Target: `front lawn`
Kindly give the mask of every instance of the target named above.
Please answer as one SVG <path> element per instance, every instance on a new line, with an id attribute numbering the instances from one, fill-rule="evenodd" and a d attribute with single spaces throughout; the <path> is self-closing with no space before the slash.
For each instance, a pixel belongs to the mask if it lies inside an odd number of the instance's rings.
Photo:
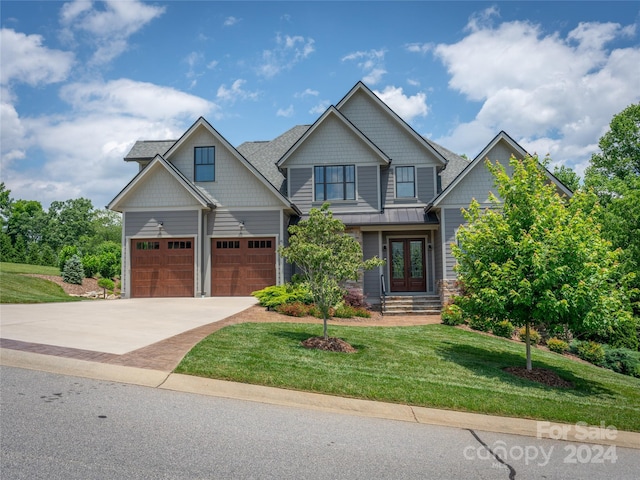
<path id="1" fill-rule="evenodd" d="M 58 268 L 23 264 L 6 263 L 2 262 L 0 265 L 0 303 L 35 303 L 81 301 L 81 298 L 68 296 L 61 287 L 53 282 L 39 278 L 31 277 L 22 274 L 32 274 L 51 275 L 56 276 L 60 275 Z"/>
<path id="2" fill-rule="evenodd" d="M 368 327 L 330 326 L 330 335 L 342 338 L 358 349 L 357 353 L 347 354 L 305 349 L 299 343 L 309 337 L 321 335 L 322 325 L 281 323 L 244 323 L 224 328 L 204 339 L 187 355 L 176 369 L 178 373 L 263 385 L 404 404 L 570 423 L 581 421 L 597 425 L 602 421 L 621 430 L 640 431 L 640 380 L 576 361 L 554 353 L 533 349 L 533 366 L 551 369 L 574 384 L 574 389 L 550 388 L 506 373 L 502 369 L 509 366 L 525 366 L 525 350 L 523 344 L 442 325 L 407 327 Z"/>

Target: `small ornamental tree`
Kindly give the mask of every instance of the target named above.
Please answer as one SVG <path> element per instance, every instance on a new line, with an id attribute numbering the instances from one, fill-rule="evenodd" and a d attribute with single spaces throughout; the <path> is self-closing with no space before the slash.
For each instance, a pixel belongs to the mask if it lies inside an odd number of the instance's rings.
<path id="1" fill-rule="evenodd" d="M 73 255 L 65 264 L 61 275 L 64 282 L 72 284 L 82 285 L 84 277 L 84 272 L 80 258 L 76 255 Z"/>
<path id="2" fill-rule="evenodd" d="M 451 246 L 458 263 L 456 270 L 466 294 L 456 301 L 469 317 L 479 316 L 494 322 L 509 320 L 516 326 L 525 328 L 526 368 L 531 371 L 530 329 L 532 325 L 542 325 L 552 334 L 567 326 L 574 334 L 605 332 L 614 324 L 630 317 L 629 292 L 626 287 L 629 277 L 623 274 L 618 262 L 620 251 L 612 251 L 610 243 L 602 238 L 597 220 L 599 207 L 593 195 L 579 192 L 569 200 L 560 197 L 553 184 L 549 184 L 536 158 L 528 157 L 521 161 L 512 157 L 510 163 L 515 171 L 510 178 L 502 165 L 487 161 L 487 167 L 495 177 L 495 184 L 502 201 L 491 195 L 494 207 L 482 212 L 476 200 L 463 212 L 467 225 L 459 229 L 456 245 Z"/>
<path id="3" fill-rule="evenodd" d="M 364 269 L 372 269 L 384 263 L 376 257 L 363 262 L 362 248 L 355 238 L 345 233 L 345 225 L 338 219 L 334 219 L 327 202 L 320 209 L 312 208 L 308 218 L 289 228 L 290 238 L 288 247 L 279 247 L 279 253 L 289 262 L 296 265 L 301 271 L 304 278 L 308 283 L 312 297 L 323 318 L 323 339 L 328 340 L 327 321 L 330 316 L 330 309 L 342 300 L 345 292 L 342 283 L 348 280 L 357 280 L 360 271 Z"/>

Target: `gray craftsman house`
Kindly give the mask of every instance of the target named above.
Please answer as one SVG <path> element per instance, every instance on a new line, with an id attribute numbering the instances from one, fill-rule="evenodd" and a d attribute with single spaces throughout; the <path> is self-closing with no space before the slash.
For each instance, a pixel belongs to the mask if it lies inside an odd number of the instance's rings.
<path id="1" fill-rule="evenodd" d="M 216 296 L 245 296 L 262 287 L 287 282 L 294 270 L 277 254 L 277 246 L 287 243 L 289 226 L 305 217 L 311 208 L 330 202 L 333 213 L 361 243 L 365 258 L 376 255 L 387 260 L 385 267 L 364 273 L 359 285 L 372 303 L 379 303 L 383 297 L 405 299 L 416 309 L 439 308 L 456 276 L 450 246 L 462 221 L 461 208 L 468 207 L 473 198 L 486 205 L 494 180 L 482 162 L 486 158 L 508 165 L 509 156 L 524 157 L 527 152 L 502 131 L 471 162 L 419 135 L 367 87 L 359 81 L 336 106 L 329 107 L 312 125 L 296 126 L 269 142 L 247 142 L 235 147 L 201 117 L 177 140 L 137 141 L 124 160 L 139 163 L 139 172 L 107 207 L 123 214 L 122 260 L 122 291 L 124 297 Z M 548 173 L 560 192 L 571 195 L 569 190 Z"/>

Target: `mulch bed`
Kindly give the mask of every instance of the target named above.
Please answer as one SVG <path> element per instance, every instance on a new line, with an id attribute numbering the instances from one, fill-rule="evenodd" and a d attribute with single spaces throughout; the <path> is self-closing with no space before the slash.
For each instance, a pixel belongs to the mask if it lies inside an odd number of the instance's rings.
<path id="1" fill-rule="evenodd" d="M 354 353 L 358 351 L 348 343 L 341 339 L 336 337 L 329 337 L 325 341 L 325 337 L 312 337 L 300 343 L 306 348 L 345 353 Z"/>
<path id="2" fill-rule="evenodd" d="M 25 276 L 29 276 L 44 279 L 55 283 L 61 286 L 67 295 L 82 295 L 94 291 L 98 291 L 102 292 L 102 288 L 98 286 L 96 278 L 84 278 L 82 285 L 70 284 L 63 281 L 61 276 L 57 276 L 36 274 L 25 274 Z"/>
<path id="3" fill-rule="evenodd" d="M 574 384 L 571 382 L 563 379 L 554 371 L 542 368 L 534 368 L 530 371 L 523 367 L 509 367 L 502 369 L 505 371 L 513 375 L 552 387 L 559 388 L 574 388 Z"/>

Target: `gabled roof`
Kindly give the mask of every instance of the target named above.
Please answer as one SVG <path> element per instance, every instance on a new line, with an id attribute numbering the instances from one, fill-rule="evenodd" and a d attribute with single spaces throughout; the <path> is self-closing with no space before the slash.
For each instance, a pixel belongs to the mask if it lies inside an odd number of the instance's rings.
<path id="1" fill-rule="evenodd" d="M 157 155 L 164 155 L 169 148 L 175 144 L 176 140 L 144 140 L 140 141 L 137 140 L 129 152 L 124 158 L 125 161 L 151 160 Z"/>
<path id="2" fill-rule="evenodd" d="M 260 181 L 288 207 L 298 212 L 297 207 L 290 202 L 286 196 L 267 179 L 265 175 L 250 162 L 234 147 L 204 118 L 200 117 L 172 146 L 163 157 L 170 159 L 171 155 L 179 149 L 186 141 L 198 128 L 202 127 L 208 130 L 210 134 L 216 138 L 216 140 L 226 147 L 229 152 L 243 165 L 256 176 L 256 178 Z"/>
<path id="3" fill-rule="evenodd" d="M 338 119 L 345 127 L 351 131 L 380 158 L 382 164 L 387 165 L 391 163 L 391 159 L 365 135 L 341 113 L 337 110 L 335 106 L 330 106 L 316 121 L 312 126 L 308 128 L 296 142 L 280 159 L 277 163 L 277 167 L 282 167 L 291 156 L 304 142 L 308 138 L 312 135 L 327 118 L 334 117 Z"/>
<path id="4" fill-rule="evenodd" d="M 248 160 L 275 186 L 280 190 L 283 195 L 287 195 L 286 188 L 286 181 L 285 177 L 276 165 L 277 161 L 289 150 L 310 127 L 309 125 L 298 125 L 285 132 L 271 141 L 246 142 L 237 147 L 238 151 Z"/>
<path id="5" fill-rule="evenodd" d="M 338 110 L 350 100 L 357 92 L 361 92 L 365 94 L 382 108 L 411 136 L 421 145 L 435 156 L 443 165 L 447 163 L 447 159 L 433 145 L 420 135 L 394 111 L 376 95 L 360 80 L 343 98 L 336 106 Z"/>
<path id="6" fill-rule="evenodd" d="M 122 211 L 120 205 L 135 189 L 139 185 L 143 182 L 159 168 L 165 169 L 194 199 L 204 209 L 211 209 L 216 208 L 216 201 L 205 192 L 197 187 L 191 182 L 176 168 L 171 163 L 167 161 L 160 155 L 156 155 L 149 165 L 140 171 L 125 187 L 107 206 L 109 210 Z"/>
<path id="7" fill-rule="evenodd" d="M 441 185 L 443 189 L 447 187 L 466 167 L 471 162 L 440 145 L 426 138 L 424 139 L 435 148 L 447 161 L 447 165 L 440 173 L 441 181 Z"/>
<path id="8" fill-rule="evenodd" d="M 501 141 L 505 142 L 510 146 L 522 157 L 529 155 L 527 151 L 505 132 L 501 130 L 494 138 L 455 178 L 433 201 L 430 207 L 438 206 L 447 195 L 456 188 L 456 187 L 469 172 L 472 171 L 477 164 L 484 161 L 490 151 Z M 540 165 L 548 179 L 557 185 L 560 190 L 568 196 L 572 196 L 572 192 L 545 168 Z"/>

